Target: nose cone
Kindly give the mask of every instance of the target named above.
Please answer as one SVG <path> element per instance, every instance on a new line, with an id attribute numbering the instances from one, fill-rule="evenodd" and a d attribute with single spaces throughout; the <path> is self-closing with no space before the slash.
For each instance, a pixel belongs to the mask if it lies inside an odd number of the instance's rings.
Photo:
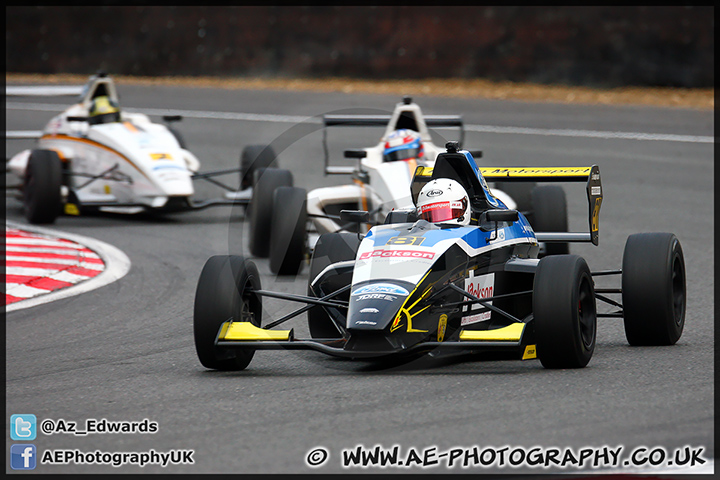
<path id="1" fill-rule="evenodd" d="M 347 328 L 352 331 L 380 331 L 385 329 L 395 317 L 413 288 L 410 282 L 395 281 L 389 282 L 371 281 L 352 286 L 347 321 Z"/>

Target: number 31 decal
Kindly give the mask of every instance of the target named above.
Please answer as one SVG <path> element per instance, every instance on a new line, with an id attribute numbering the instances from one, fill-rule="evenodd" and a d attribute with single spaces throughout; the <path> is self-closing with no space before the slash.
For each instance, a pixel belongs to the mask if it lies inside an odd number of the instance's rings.
<path id="1" fill-rule="evenodd" d="M 410 236 L 398 236 L 392 237 L 386 242 L 386 245 L 412 245 L 416 246 L 421 245 L 424 241 L 426 237 Z"/>

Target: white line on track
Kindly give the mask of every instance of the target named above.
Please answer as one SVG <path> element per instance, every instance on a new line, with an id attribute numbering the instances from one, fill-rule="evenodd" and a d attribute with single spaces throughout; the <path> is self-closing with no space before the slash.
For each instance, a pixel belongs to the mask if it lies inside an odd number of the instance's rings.
<path id="1" fill-rule="evenodd" d="M 466 131 L 503 134 L 554 136 L 611 139 L 700 143 L 714 143 L 714 136 L 662 134 L 634 132 L 582 130 L 570 129 L 549 129 L 468 124 L 464 126 Z M 217 119 L 226 120 L 289 123 L 319 123 L 320 119 L 316 117 L 292 116 L 286 115 L 222 112 L 167 109 L 137 108 L 127 110 L 150 115 L 181 115 L 188 118 Z M 8 102 L 5 109 L 59 112 L 67 106 L 54 104 L 48 104 Z"/>
<path id="2" fill-rule="evenodd" d="M 6 228 L 13 228 L 67 239 L 86 246 L 98 254 L 105 263 L 105 269 L 96 276 L 75 285 L 57 290 L 35 297 L 29 298 L 12 303 L 5 307 L 7 312 L 26 308 L 73 296 L 93 290 L 109 284 L 125 276 L 130 269 L 131 263 L 128 257 L 120 250 L 113 246 L 98 240 L 83 236 L 49 229 L 6 221 Z"/>

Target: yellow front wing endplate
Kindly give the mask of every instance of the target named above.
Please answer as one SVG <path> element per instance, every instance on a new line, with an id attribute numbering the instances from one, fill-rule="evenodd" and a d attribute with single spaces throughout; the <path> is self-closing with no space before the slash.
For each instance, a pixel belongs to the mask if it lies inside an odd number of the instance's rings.
<path id="1" fill-rule="evenodd" d="M 222 327 L 218 336 L 218 341 L 287 341 L 292 339 L 293 335 L 293 330 L 267 330 L 258 327 L 249 322 L 225 322 Z"/>

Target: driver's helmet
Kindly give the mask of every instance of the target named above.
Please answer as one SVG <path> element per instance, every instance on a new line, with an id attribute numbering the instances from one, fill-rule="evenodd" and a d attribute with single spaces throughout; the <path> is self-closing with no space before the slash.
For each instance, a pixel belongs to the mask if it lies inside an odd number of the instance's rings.
<path id="1" fill-rule="evenodd" d="M 469 196 L 460 183 L 454 180 L 445 178 L 438 178 L 430 181 L 424 185 L 419 194 L 417 202 L 418 212 L 418 217 L 432 223 L 447 223 L 467 226 L 470 222 L 471 212 Z"/>
<path id="2" fill-rule="evenodd" d="M 89 109 L 88 122 L 92 125 L 105 123 L 120 122 L 120 110 L 118 104 L 107 96 L 98 96 L 93 99 Z"/>
<path id="3" fill-rule="evenodd" d="M 384 145 L 383 158 L 383 162 L 388 162 L 402 160 L 419 160 L 423 159 L 424 153 L 424 148 L 422 143 L 420 133 L 409 129 L 400 129 L 394 131 L 389 134 Z"/>

